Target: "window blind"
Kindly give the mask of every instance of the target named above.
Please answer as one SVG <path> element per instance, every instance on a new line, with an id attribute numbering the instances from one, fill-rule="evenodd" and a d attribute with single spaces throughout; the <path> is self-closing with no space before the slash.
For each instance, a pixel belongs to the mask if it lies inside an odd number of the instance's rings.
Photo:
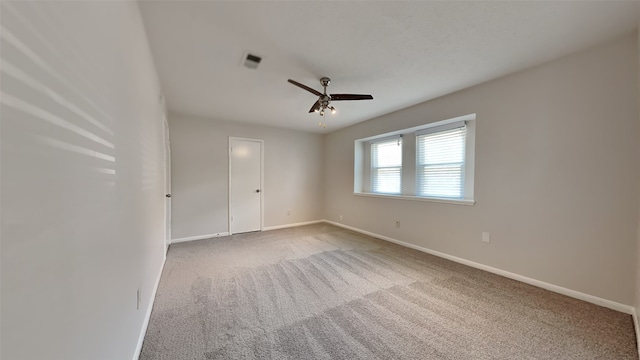
<path id="1" fill-rule="evenodd" d="M 416 172 L 417 178 L 417 196 L 464 199 L 465 153 L 466 126 L 463 122 L 459 126 L 439 131 L 418 134 L 416 138 L 417 164 Z"/>
<path id="2" fill-rule="evenodd" d="M 371 191 L 375 193 L 397 194 L 401 193 L 402 154 L 402 137 L 395 137 L 371 143 Z"/>

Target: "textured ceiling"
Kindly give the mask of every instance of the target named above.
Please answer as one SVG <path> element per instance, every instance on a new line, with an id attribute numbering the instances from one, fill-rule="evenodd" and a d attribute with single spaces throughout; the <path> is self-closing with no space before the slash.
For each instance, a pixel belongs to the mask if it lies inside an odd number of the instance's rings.
<path id="1" fill-rule="evenodd" d="M 409 2 L 241 1 L 141 1 L 140 6 L 162 85 L 170 111 L 215 119 L 276 126 L 321 133 L 326 133 L 551 60 L 608 40 L 637 28 L 640 2 L 593 1 L 589 2 L 570 1 L 504 2 L 482 1 L 460 2 Z M 375 100 L 334 102 L 338 114 L 326 116 L 327 129 L 318 127 L 319 115 L 306 113 L 318 97 L 287 83 L 290 78 L 321 91 L 319 79 L 327 75 L 332 81 L 327 93 L 349 93 L 372 94 Z M 246 51 L 262 56 L 263 60 L 256 71 L 241 67 L 243 55 Z"/>

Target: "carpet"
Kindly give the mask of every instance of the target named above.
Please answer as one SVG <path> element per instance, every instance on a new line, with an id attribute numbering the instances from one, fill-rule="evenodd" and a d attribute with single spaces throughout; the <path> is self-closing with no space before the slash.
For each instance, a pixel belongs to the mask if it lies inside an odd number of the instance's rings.
<path id="1" fill-rule="evenodd" d="M 171 245 L 159 286 L 141 354 L 140 360 L 249 359 L 474 359 L 638 359 L 633 323 L 631 316 L 344 229 L 324 223 L 306 226 L 238 235 Z"/>

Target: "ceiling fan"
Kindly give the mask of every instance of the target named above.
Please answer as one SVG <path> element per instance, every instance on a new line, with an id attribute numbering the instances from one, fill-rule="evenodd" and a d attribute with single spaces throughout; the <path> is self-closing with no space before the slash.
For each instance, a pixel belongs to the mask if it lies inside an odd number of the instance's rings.
<path id="1" fill-rule="evenodd" d="M 322 116 L 324 116 L 326 110 L 330 110 L 332 114 L 336 112 L 335 108 L 331 105 L 331 101 L 360 100 L 371 100 L 374 98 L 370 95 L 354 94 L 327 94 L 326 89 L 330 83 L 330 79 L 327 77 L 323 77 L 319 80 L 324 89 L 324 94 L 314 89 L 293 80 L 289 79 L 288 82 L 294 85 L 306 90 L 319 97 L 319 98 L 313 105 L 308 113 L 317 112 Z"/>

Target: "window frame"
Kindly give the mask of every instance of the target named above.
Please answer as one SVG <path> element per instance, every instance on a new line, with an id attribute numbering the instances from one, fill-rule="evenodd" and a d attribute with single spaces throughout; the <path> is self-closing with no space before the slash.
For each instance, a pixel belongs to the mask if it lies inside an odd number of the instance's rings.
<path id="1" fill-rule="evenodd" d="M 423 197 L 433 197 L 450 199 L 455 200 L 465 199 L 466 165 L 466 155 L 467 121 L 461 121 L 443 125 L 431 127 L 415 132 L 416 167 L 416 196 Z M 451 162 L 448 163 L 444 162 L 428 164 L 421 162 L 420 156 L 422 143 L 421 138 L 431 135 L 442 134 L 463 128 L 464 134 L 462 138 L 462 146 L 463 148 L 462 161 L 455 162 L 460 168 L 460 196 L 442 196 L 423 194 L 421 191 L 423 184 L 428 177 L 421 175 L 426 168 L 439 166 L 444 167 L 451 166 Z"/>
<path id="2" fill-rule="evenodd" d="M 358 196 L 410 200 L 473 206 L 475 204 L 474 195 L 476 114 L 470 114 L 445 120 L 431 122 L 416 126 L 354 140 L 354 186 L 353 195 Z M 433 131 L 442 126 L 449 126 L 453 123 L 458 123 L 466 121 L 465 161 L 464 198 L 446 198 L 422 196 L 417 196 L 417 171 L 418 167 L 417 160 L 417 133 Z M 401 194 L 375 193 L 371 191 L 371 154 L 370 143 L 400 136 L 402 135 L 402 151 Z"/>
<path id="3" fill-rule="evenodd" d="M 402 193 L 403 173 L 402 175 L 404 158 L 403 153 L 403 136 L 401 135 L 392 136 L 379 138 L 369 141 L 369 153 L 370 157 L 369 166 L 369 191 L 374 194 L 387 195 L 401 195 Z M 374 166 L 373 151 L 374 145 L 377 145 L 385 143 L 397 142 L 400 149 L 400 166 L 380 166 L 376 167 Z M 398 192 L 388 192 L 376 191 L 374 188 L 377 182 L 374 178 L 375 176 L 374 171 L 381 168 L 392 169 L 399 168 L 399 188 Z"/>

